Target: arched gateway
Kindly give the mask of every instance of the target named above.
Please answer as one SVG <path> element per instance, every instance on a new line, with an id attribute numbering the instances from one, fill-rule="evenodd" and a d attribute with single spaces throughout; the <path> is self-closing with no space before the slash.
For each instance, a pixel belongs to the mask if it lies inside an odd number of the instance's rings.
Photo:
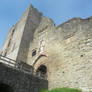
<path id="1" fill-rule="evenodd" d="M 44 65 L 40 65 L 36 71 L 36 74 L 41 77 L 45 79 L 47 79 L 47 67 Z"/>

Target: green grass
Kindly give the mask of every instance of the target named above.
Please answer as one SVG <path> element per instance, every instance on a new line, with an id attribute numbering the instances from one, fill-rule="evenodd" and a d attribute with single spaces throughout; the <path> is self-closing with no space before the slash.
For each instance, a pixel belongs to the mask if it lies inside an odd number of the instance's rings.
<path id="1" fill-rule="evenodd" d="M 57 89 L 47 90 L 41 90 L 41 92 L 82 92 L 82 91 L 77 89 L 71 88 L 55 88 Z"/>

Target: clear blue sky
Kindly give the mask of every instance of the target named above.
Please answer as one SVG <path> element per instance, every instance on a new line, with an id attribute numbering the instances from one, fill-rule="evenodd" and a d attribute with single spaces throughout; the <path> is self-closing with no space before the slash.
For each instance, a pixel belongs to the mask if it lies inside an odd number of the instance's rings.
<path id="1" fill-rule="evenodd" d="M 9 29 L 12 25 L 16 23 L 26 9 L 27 8 L 28 8 L 31 3 L 32 3 L 34 7 L 35 7 L 40 11 L 44 14 L 43 15 L 53 19 L 56 25 L 63 23 L 65 21 L 74 17 L 80 17 L 85 18 L 91 16 L 92 16 L 92 0 L 1 0 L 0 3 L 0 47 L 1 49 L 2 45 L 4 42 L 6 38 L 7 33 Z"/>

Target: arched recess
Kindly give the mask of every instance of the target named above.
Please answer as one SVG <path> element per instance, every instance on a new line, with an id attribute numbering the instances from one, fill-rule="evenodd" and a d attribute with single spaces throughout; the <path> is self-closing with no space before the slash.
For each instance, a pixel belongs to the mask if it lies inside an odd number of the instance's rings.
<path id="1" fill-rule="evenodd" d="M 34 67 L 38 60 L 43 57 L 48 57 L 46 55 L 40 54 L 42 55 L 38 56 L 38 58 L 34 61 L 33 66 Z"/>
<path id="2" fill-rule="evenodd" d="M 13 88 L 10 86 L 6 84 L 2 83 L 0 83 L 0 92 L 14 92 Z"/>
<path id="3" fill-rule="evenodd" d="M 36 75 L 44 79 L 47 79 L 47 67 L 45 65 L 41 65 L 37 68 L 36 73 Z"/>

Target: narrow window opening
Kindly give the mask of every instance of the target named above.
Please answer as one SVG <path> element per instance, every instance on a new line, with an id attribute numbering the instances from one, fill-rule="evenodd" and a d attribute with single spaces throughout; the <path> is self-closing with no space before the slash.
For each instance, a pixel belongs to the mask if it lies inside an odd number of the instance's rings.
<path id="1" fill-rule="evenodd" d="M 32 55 L 32 57 L 36 55 L 36 50 L 33 50 Z"/>
<path id="2" fill-rule="evenodd" d="M 12 34 L 12 37 L 15 31 L 15 29 L 13 29 L 12 32 L 11 36 Z"/>
<path id="3" fill-rule="evenodd" d="M 5 57 L 7 54 L 7 50 L 4 54 Z"/>
<path id="4" fill-rule="evenodd" d="M 8 48 L 10 46 L 11 40 L 11 38 L 8 43 Z"/>

